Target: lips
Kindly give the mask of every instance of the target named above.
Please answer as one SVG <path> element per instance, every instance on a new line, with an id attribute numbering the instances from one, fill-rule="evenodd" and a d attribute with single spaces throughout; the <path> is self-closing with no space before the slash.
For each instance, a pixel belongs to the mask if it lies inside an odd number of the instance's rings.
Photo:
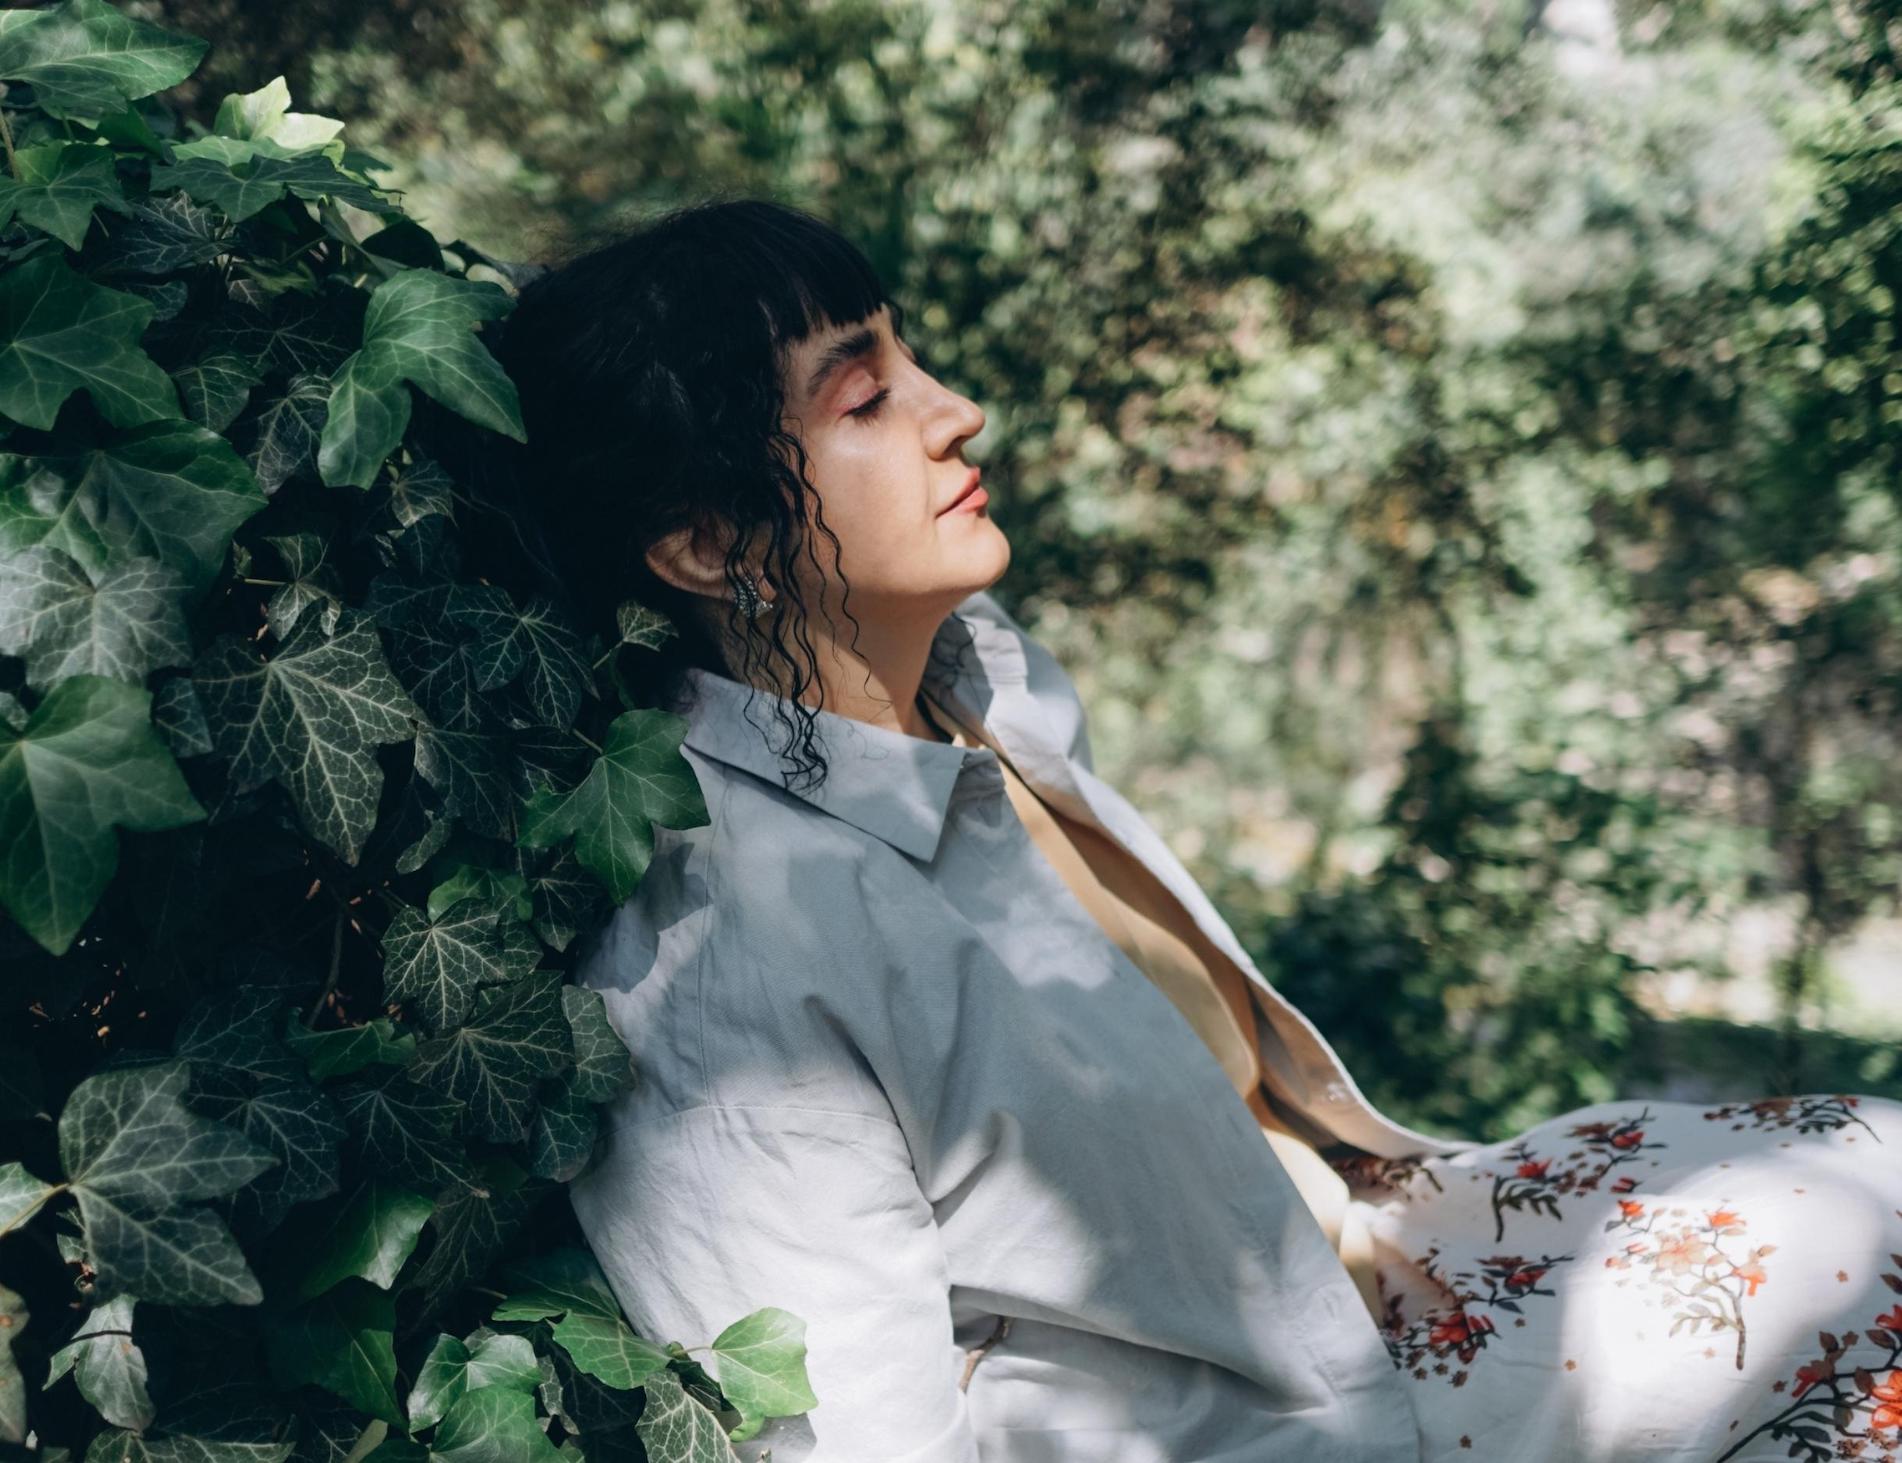
<path id="1" fill-rule="evenodd" d="M 941 513 L 952 511 L 968 498 L 973 492 L 977 491 L 981 484 L 981 470 L 973 469 L 967 481 L 956 497 L 939 512 Z"/>

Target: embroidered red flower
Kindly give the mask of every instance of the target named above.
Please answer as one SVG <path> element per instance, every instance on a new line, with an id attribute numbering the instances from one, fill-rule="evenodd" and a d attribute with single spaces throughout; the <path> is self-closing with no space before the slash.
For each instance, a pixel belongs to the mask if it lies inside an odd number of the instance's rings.
<path id="1" fill-rule="evenodd" d="M 1523 1291 L 1531 1289 L 1548 1270 L 1548 1266 L 1529 1266 L 1518 1270 L 1507 1277 L 1505 1283 L 1508 1289 L 1514 1291 Z"/>
<path id="2" fill-rule="evenodd" d="M 1613 1135 L 1610 1140 L 1612 1146 L 1628 1150 L 1640 1146 L 1645 1132 L 1641 1128 Z"/>
<path id="3" fill-rule="evenodd" d="M 1795 1380 L 1796 1384 L 1791 1395 L 1796 1398 L 1802 1397 L 1811 1387 L 1830 1380 L 1834 1372 L 1828 1363 L 1819 1361 L 1805 1364 L 1799 1367 Z M 1892 1372 L 1891 1377 L 1897 1375 Z"/>
<path id="4" fill-rule="evenodd" d="M 1721 1209 L 1707 1213 L 1707 1224 L 1712 1228 L 1718 1230 L 1734 1230 L 1739 1231 L 1745 1227 L 1738 1214 L 1733 1211 Z"/>
<path id="5" fill-rule="evenodd" d="M 1429 1339 L 1431 1345 L 1436 1348 L 1455 1346 L 1467 1347 L 1482 1336 L 1495 1330 L 1491 1321 L 1483 1315 L 1468 1315 L 1464 1310 L 1455 1312 L 1436 1323 L 1432 1328 Z"/>
<path id="6" fill-rule="evenodd" d="M 1873 1323 L 1877 1327 L 1892 1331 L 1902 1331 L 1902 1304 L 1898 1304 L 1887 1313 L 1876 1318 Z"/>
<path id="7" fill-rule="evenodd" d="M 1550 1159 L 1540 1161 L 1529 1161 L 1519 1164 L 1517 1171 L 1517 1176 L 1524 1179 L 1543 1179 L 1550 1165 Z"/>
<path id="8" fill-rule="evenodd" d="M 1646 1207 L 1644 1203 L 1638 1201 L 1620 1200 L 1619 1205 L 1622 1217 L 1626 1219 L 1633 1219 L 1643 1214 Z"/>
<path id="9" fill-rule="evenodd" d="M 1883 1380 L 1878 1383 L 1871 1394 L 1872 1398 L 1878 1404 L 1870 1420 L 1870 1430 L 1902 1428 L 1902 1370 L 1891 1370 Z"/>

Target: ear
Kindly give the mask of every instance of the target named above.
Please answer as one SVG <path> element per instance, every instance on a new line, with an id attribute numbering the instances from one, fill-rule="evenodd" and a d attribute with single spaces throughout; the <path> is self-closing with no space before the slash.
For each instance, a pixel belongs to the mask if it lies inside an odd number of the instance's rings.
<path id="1" fill-rule="evenodd" d="M 671 585 L 690 593 L 720 599 L 727 594 L 725 571 L 725 544 L 702 525 L 677 529 L 656 541 L 645 553 L 646 562 L 655 575 Z"/>

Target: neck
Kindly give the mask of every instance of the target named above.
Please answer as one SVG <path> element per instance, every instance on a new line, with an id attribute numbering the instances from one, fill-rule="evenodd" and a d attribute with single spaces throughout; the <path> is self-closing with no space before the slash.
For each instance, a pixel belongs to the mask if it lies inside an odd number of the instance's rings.
<path id="1" fill-rule="evenodd" d="M 807 686 L 798 699 L 803 703 L 926 740 L 945 742 L 952 738 L 941 733 L 919 704 L 924 669 L 934 640 L 952 606 L 897 622 L 890 616 L 861 616 L 855 647 L 834 635 L 806 624 L 819 670 L 815 684 Z M 736 652 L 729 657 L 731 663 L 739 663 Z"/>

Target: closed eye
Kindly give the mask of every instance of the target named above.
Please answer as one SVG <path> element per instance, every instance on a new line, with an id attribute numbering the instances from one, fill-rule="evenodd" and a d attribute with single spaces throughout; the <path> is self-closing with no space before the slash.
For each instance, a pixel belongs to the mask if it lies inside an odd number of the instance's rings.
<path id="1" fill-rule="evenodd" d="M 860 406 L 849 410 L 846 415 L 862 419 L 867 419 L 875 415 L 890 393 L 888 388 L 882 388 Z"/>

